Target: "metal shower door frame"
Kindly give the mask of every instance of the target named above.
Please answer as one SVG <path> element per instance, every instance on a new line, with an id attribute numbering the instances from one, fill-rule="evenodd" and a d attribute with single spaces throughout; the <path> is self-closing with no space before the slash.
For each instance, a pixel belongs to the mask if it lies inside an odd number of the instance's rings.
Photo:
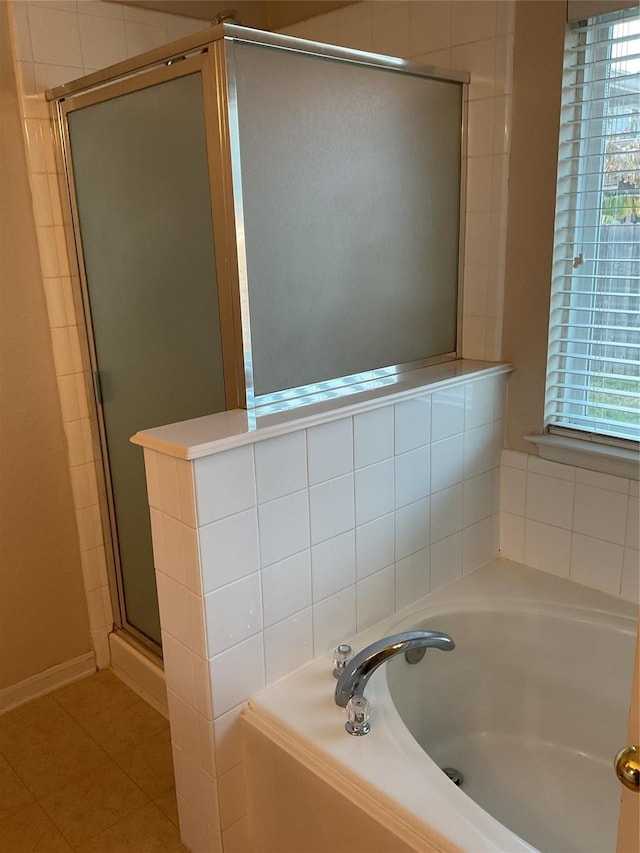
<path id="1" fill-rule="evenodd" d="M 240 338 L 238 334 L 240 311 L 236 278 L 235 247 L 224 224 L 229 218 L 229 200 L 225 188 L 230 185 L 230 172 L 227 164 L 225 138 L 226 117 L 224 113 L 225 98 L 221 91 L 216 65 L 220 60 L 220 52 L 213 43 L 184 58 L 180 56 L 173 60 L 155 56 L 150 67 L 136 67 L 128 76 L 116 72 L 131 61 L 114 66 L 111 80 L 105 79 L 91 86 L 93 74 L 73 84 L 74 92 L 57 97 L 51 106 L 56 134 L 56 149 L 67 247 L 71 269 L 74 299 L 78 321 L 84 327 L 81 336 L 82 357 L 89 409 L 100 505 L 100 514 L 115 627 L 125 633 L 144 652 L 161 658 L 161 647 L 127 620 L 126 609 L 104 415 L 97 377 L 98 366 L 76 196 L 67 116 L 76 110 L 196 73 L 201 75 L 209 184 L 222 348 L 226 409 L 238 408 L 244 404 L 244 373 L 237 369 Z"/>

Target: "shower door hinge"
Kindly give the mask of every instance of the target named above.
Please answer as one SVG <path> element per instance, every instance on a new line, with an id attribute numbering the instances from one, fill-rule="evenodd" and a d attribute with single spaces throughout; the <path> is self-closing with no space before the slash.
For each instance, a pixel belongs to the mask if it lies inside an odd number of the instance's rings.
<path id="1" fill-rule="evenodd" d="M 94 394 L 96 401 L 101 406 L 103 401 L 102 394 L 102 390 L 101 386 L 100 375 L 98 371 L 93 371 L 92 376 L 93 382 Z"/>

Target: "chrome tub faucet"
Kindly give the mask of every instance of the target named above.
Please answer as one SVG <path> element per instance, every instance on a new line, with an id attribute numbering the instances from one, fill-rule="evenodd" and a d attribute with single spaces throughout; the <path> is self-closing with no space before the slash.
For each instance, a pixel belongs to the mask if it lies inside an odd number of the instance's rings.
<path id="1" fill-rule="evenodd" d="M 390 658 L 402 653 L 406 654 L 408 662 L 415 663 L 422 659 L 427 648 L 437 648 L 447 652 L 455 648 L 455 643 L 449 635 L 440 632 L 416 630 L 397 634 L 384 638 L 368 646 L 348 661 L 342 670 L 335 691 L 335 703 L 344 708 L 353 697 L 362 697 L 368 680 L 378 667 Z"/>

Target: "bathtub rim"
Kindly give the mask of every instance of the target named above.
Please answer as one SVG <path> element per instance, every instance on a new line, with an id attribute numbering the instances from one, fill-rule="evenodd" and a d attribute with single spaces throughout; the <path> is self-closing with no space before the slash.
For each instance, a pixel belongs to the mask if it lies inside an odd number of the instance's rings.
<path id="1" fill-rule="evenodd" d="M 378 803 L 393 803 L 403 816 L 398 826 L 407 826 L 428 844 L 444 850 L 509 851 L 535 851 L 534 847 L 515 834 L 453 785 L 417 743 L 401 719 L 390 697 L 384 702 L 385 676 L 383 667 L 373 675 L 366 690 L 376 713 L 375 725 L 367 738 L 349 738 L 343 730 L 343 712 L 333 701 L 332 655 L 328 652 L 255 694 L 242 712 L 246 723 L 254 725 L 273 738 L 280 732 L 292 756 L 297 751 L 323 766 L 331 768 L 332 778 L 345 786 L 361 784 Z M 550 612 L 570 618 L 610 623 L 630 634 L 635 634 L 637 621 L 635 604 L 515 562 L 499 558 L 429 595 L 354 636 L 349 642 L 357 649 L 397 631 L 416 618 L 450 612 L 507 609 Z M 373 753 L 379 748 L 387 750 L 393 767 L 387 765 L 380 785 L 371 781 L 379 770 Z M 427 781 L 432 815 L 424 817 L 424 798 L 415 794 Z M 400 781 L 411 790 L 398 795 Z M 320 742 L 309 731 L 321 734 Z M 293 686 L 296 702 L 290 701 Z"/>

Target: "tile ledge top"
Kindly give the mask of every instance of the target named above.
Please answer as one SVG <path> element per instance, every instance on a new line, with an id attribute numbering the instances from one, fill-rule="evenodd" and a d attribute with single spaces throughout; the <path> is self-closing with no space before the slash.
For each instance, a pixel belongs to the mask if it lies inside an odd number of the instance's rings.
<path id="1" fill-rule="evenodd" d="M 372 381 L 371 386 L 351 395 L 295 408 L 274 414 L 261 415 L 244 409 L 235 409 L 177 423 L 140 431 L 130 439 L 133 444 L 180 459 L 191 460 L 342 418 L 414 397 L 420 393 L 427 393 L 467 381 L 497 376 L 510 372 L 512 368 L 508 364 L 467 360 L 463 359 L 410 371 L 398 375 L 393 383 L 376 387 L 376 380 Z"/>

